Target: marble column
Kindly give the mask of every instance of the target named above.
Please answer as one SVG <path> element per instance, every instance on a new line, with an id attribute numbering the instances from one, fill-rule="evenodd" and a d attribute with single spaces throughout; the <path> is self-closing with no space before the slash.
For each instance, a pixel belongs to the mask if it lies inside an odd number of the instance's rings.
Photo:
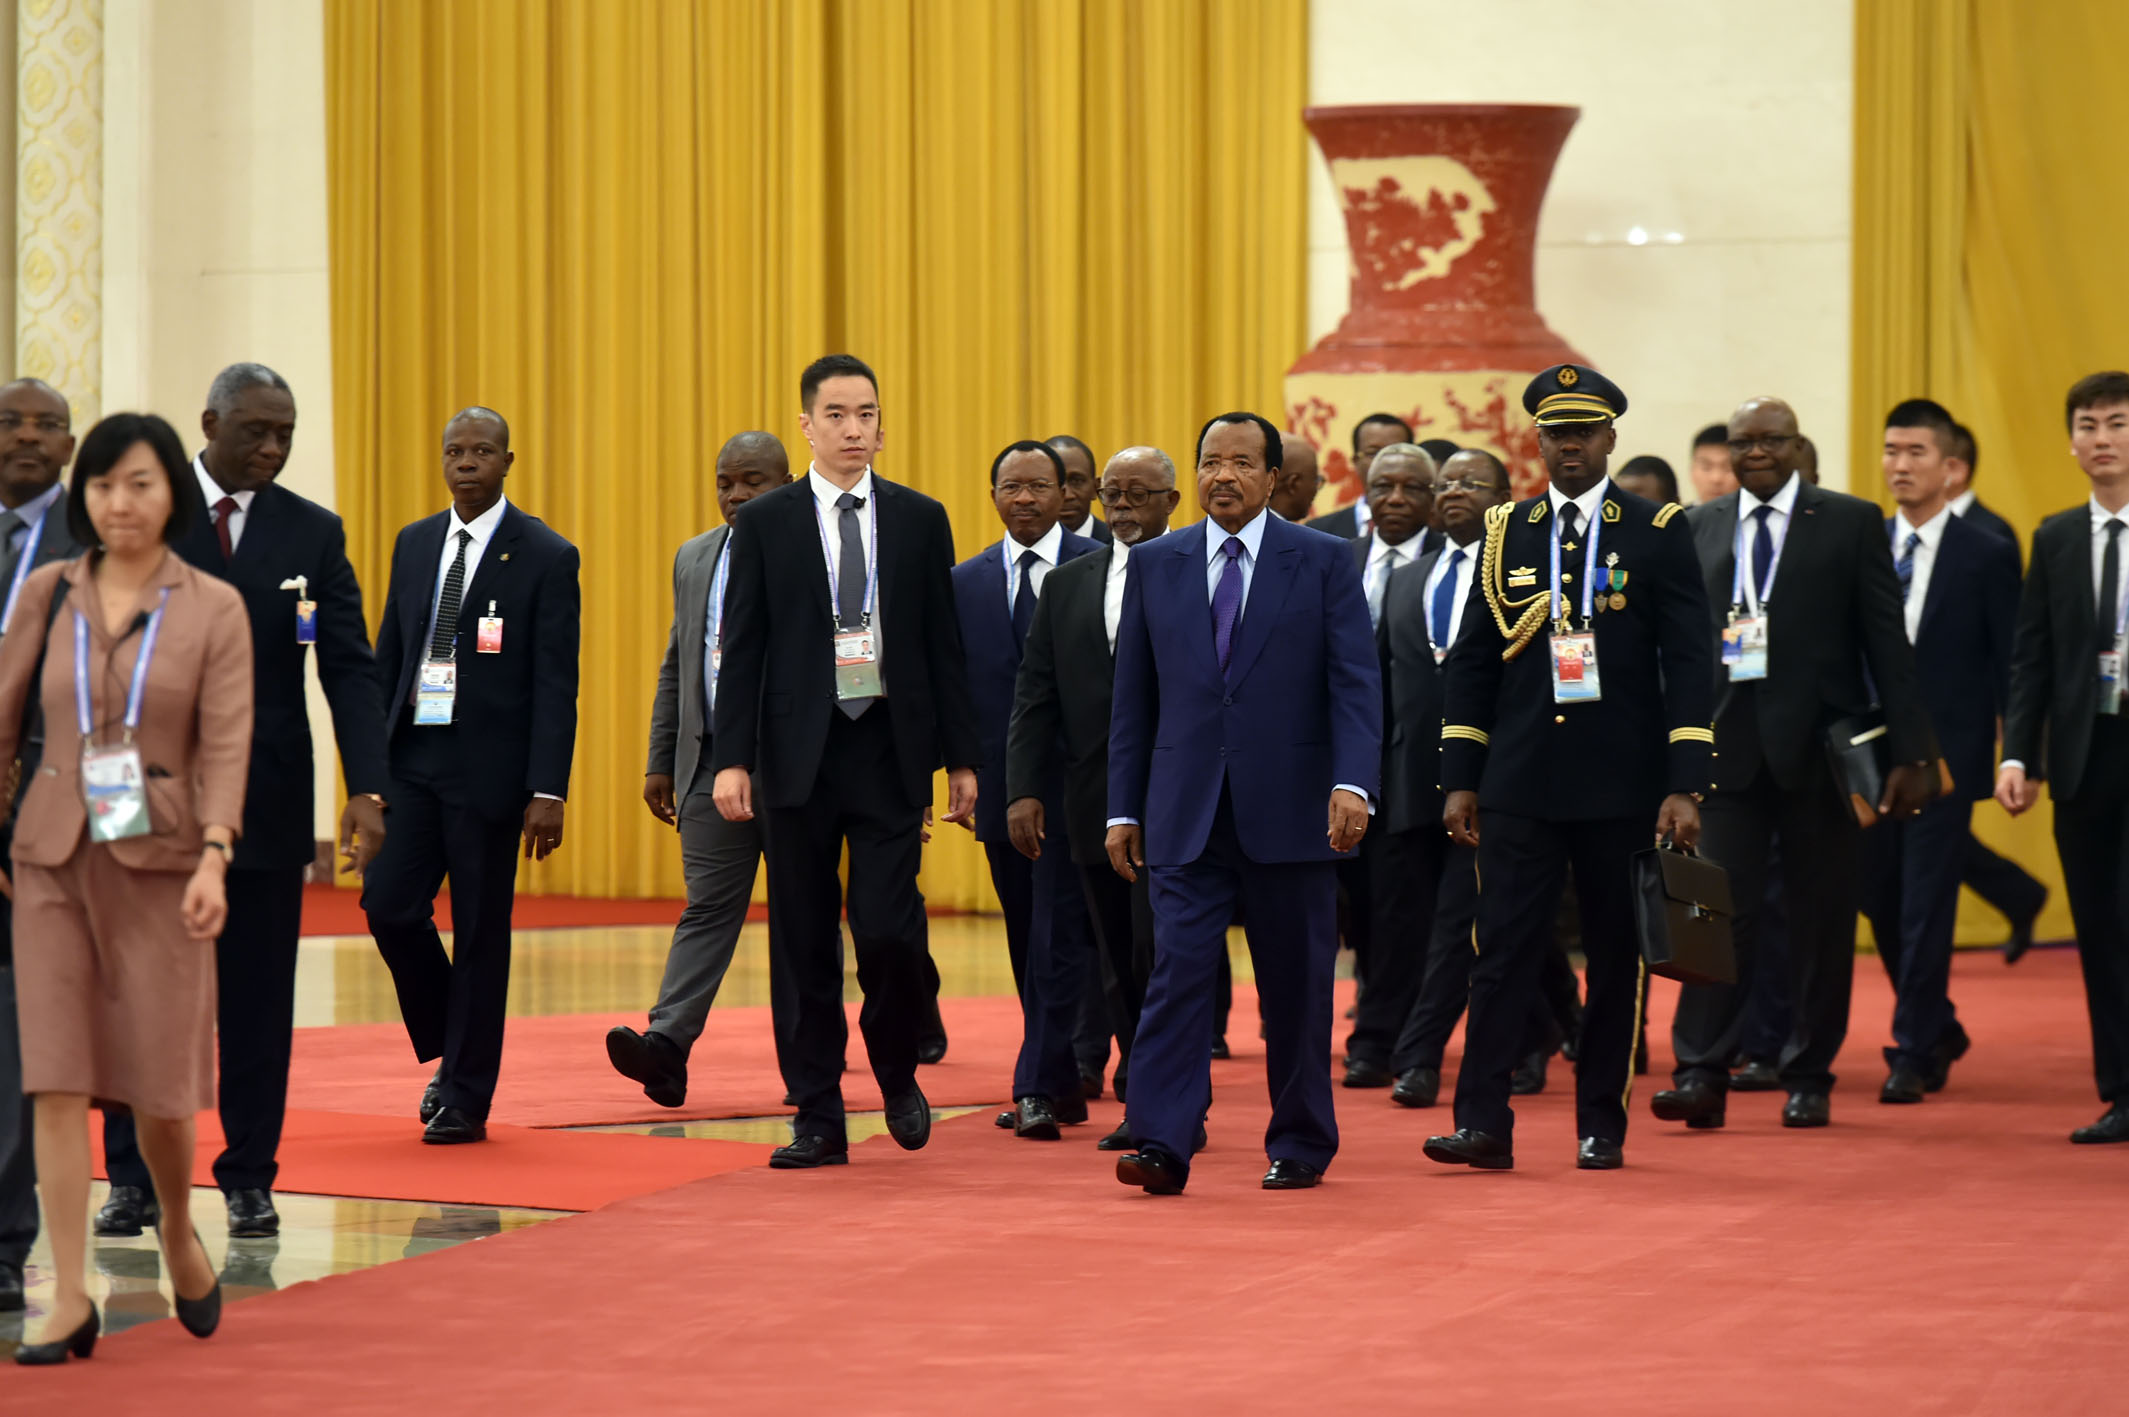
<path id="1" fill-rule="evenodd" d="M 103 244 L 103 0 L 17 0 L 16 370 L 51 383 L 70 401 L 76 429 L 89 427 L 101 413 Z"/>

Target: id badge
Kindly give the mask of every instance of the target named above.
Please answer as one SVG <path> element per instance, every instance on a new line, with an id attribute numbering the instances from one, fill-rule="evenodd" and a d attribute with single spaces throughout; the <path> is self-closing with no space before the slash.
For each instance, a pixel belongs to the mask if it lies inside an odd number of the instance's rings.
<path id="1" fill-rule="evenodd" d="M 882 691 L 875 636 L 869 629 L 836 631 L 833 636 L 836 692 L 840 702 L 880 697 Z"/>
<path id="2" fill-rule="evenodd" d="M 1764 615 L 1736 617 L 1723 629 L 1721 655 L 1730 683 L 1767 678 L 1768 622 Z"/>
<path id="3" fill-rule="evenodd" d="M 425 661 L 420 667 L 415 700 L 415 724 L 425 726 L 449 725 L 452 721 L 455 698 L 456 662 Z"/>
<path id="4" fill-rule="evenodd" d="M 81 778 L 91 841 L 100 842 L 116 841 L 148 835 L 151 829 L 140 754 L 135 746 L 84 748 L 81 764 Z"/>
<path id="5" fill-rule="evenodd" d="M 2105 715 L 2118 715 L 2122 708 L 2122 687 L 2123 655 L 2120 651 L 2101 652 L 2098 657 L 2099 685 L 2098 713 Z"/>
<path id="6" fill-rule="evenodd" d="M 1555 702 L 1561 704 L 1598 701 L 1601 695 L 1595 636 L 1591 631 L 1571 634 L 1554 634 L 1551 639 L 1551 648 Z"/>
<path id="7" fill-rule="evenodd" d="M 477 652 L 487 654 L 500 653 L 502 647 L 503 619 L 491 615 L 482 617 L 477 621 L 476 648 Z"/>
<path id="8" fill-rule="evenodd" d="M 296 603 L 296 643 L 304 645 L 314 645 L 317 641 L 316 602 L 308 599 L 299 599 Z"/>

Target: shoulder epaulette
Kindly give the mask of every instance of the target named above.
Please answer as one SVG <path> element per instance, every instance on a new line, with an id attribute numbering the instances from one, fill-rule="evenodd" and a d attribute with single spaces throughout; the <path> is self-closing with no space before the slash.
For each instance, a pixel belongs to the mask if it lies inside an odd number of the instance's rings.
<path id="1" fill-rule="evenodd" d="M 1668 502 L 1656 513 L 1653 519 L 1653 525 L 1657 528 L 1662 528 L 1674 517 L 1683 511 L 1682 505 L 1672 502 Z"/>
<path id="2" fill-rule="evenodd" d="M 1487 509 L 1480 572 L 1480 582 L 1485 599 L 1507 644 L 1502 651 L 1503 660 L 1512 660 L 1523 650 L 1544 623 L 1551 595 L 1551 586 L 1536 590 L 1522 600 L 1510 597 L 1502 582 L 1502 553 L 1508 527 L 1514 513 L 1514 504 L 1504 503 Z M 1542 500 L 1537 505 L 1541 511 L 1545 504 Z"/>

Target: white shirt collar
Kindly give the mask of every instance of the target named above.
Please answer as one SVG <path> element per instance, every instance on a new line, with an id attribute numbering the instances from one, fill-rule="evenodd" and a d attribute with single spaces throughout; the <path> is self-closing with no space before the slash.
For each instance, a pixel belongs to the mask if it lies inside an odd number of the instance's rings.
<path id="1" fill-rule="evenodd" d="M 1240 530 L 1232 534 L 1240 539 L 1246 552 L 1252 561 L 1259 559 L 1261 546 L 1269 516 L 1269 507 L 1262 510 Z M 1222 553 L 1221 549 L 1230 534 L 1210 517 L 1206 518 L 1208 559 L 1217 560 Z"/>
<path id="2" fill-rule="evenodd" d="M 2091 528 L 2094 534 L 2100 533 L 2109 520 L 2118 520 L 2129 526 L 2129 506 L 2120 513 L 2109 512 L 2100 504 L 2095 496 L 2091 496 L 2088 501 L 2091 520 Z"/>
<path id="3" fill-rule="evenodd" d="M 1017 568 L 1023 550 L 1033 550 L 1041 561 L 1052 567 L 1058 565 L 1065 530 L 1061 522 L 1054 522 L 1049 530 L 1030 547 L 1025 547 L 1008 534 L 1001 542 L 1001 553 L 1009 566 Z"/>
<path id="4" fill-rule="evenodd" d="M 1132 547 L 1120 540 L 1110 543 L 1110 555 L 1108 574 L 1111 578 L 1123 576 Z"/>
<path id="5" fill-rule="evenodd" d="M 1949 510 L 1956 516 L 1964 517 L 1970 511 L 1976 500 L 1976 493 L 1970 488 L 1950 501 Z"/>
<path id="6" fill-rule="evenodd" d="M 1771 498 L 1765 499 L 1764 504 L 1771 506 L 1785 517 L 1792 515 L 1802 480 L 1800 472 L 1793 472 L 1790 476 Z M 1739 495 L 1739 521 L 1746 520 L 1762 503 L 1762 499 L 1740 484 Z"/>
<path id="7" fill-rule="evenodd" d="M 468 523 L 461 520 L 455 505 L 450 510 L 447 531 L 447 541 L 460 530 L 471 531 L 476 543 L 484 546 L 491 538 L 509 504 L 506 495 L 500 495 L 496 503 Z"/>
<path id="8" fill-rule="evenodd" d="M 1569 497 L 1556 486 L 1549 487 L 1548 492 L 1554 515 L 1559 515 L 1563 506 L 1570 502 L 1577 507 L 1583 529 L 1591 526 L 1601 515 L 1601 505 L 1610 485 L 1608 474 L 1579 496 Z"/>
<path id="9" fill-rule="evenodd" d="M 255 490 L 244 490 L 232 493 L 225 492 L 206 469 L 203 453 L 195 456 L 193 465 L 199 485 L 207 505 L 211 510 L 225 495 L 235 498 L 239 514 L 247 513 L 255 495 Z"/>
<path id="10" fill-rule="evenodd" d="M 1371 535 L 1369 554 L 1367 560 L 1368 568 L 1371 572 L 1379 562 L 1386 560 L 1392 550 L 1397 552 L 1400 564 L 1410 564 L 1420 557 L 1425 534 L 1423 529 L 1404 541 L 1393 545 L 1386 542 L 1378 535 Z"/>
<path id="11" fill-rule="evenodd" d="M 833 509 L 844 490 L 817 472 L 813 464 L 809 463 L 808 481 L 819 505 L 824 509 Z M 872 495 L 872 472 L 869 465 L 849 491 L 863 502 L 869 501 Z"/>
<path id="12" fill-rule="evenodd" d="M 1895 552 L 1897 556 L 1898 544 L 1904 544 L 1909 533 L 1919 534 L 1922 546 L 1933 552 L 1937 549 L 1952 514 L 1951 509 L 1948 505 L 1939 509 L 1938 513 L 1919 526 L 1911 522 L 1904 509 L 1896 511 Z"/>

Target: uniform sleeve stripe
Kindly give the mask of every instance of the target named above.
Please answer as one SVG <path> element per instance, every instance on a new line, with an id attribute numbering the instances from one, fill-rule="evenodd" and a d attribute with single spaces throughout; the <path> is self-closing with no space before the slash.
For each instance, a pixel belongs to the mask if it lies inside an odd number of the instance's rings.
<path id="1" fill-rule="evenodd" d="M 1714 742 L 1714 735 L 1711 728 L 1682 727 L 1671 730 L 1668 740 L 1674 744 L 1685 742 L 1697 742 L 1706 743 L 1712 746 Z"/>
<path id="2" fill-rule="evenodd" d="M 1472 727 L 1456 725 L 1445 725 L 1442 731 L 1442 740 L 1460 739 L 1472 741 L 1482 745 L 1490 745 L 1490 736 L 1485 731 Z"/>

